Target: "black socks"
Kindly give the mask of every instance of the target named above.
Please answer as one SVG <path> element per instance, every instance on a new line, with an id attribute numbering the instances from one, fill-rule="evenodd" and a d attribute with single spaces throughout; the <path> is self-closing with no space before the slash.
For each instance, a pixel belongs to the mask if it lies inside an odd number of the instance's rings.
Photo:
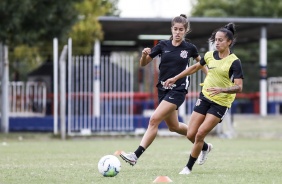
<path id="1" fill-rule="evenodd" d="M 140 157 L 145 150 L 146 149 L 141 146 L 139 146 L 135 152 L 134 152 L 138 159 Z"/>
<path id="2" fill-rule="evenodd" d="M 202 149 L 203 151 L 207 151 L 208 149 L 208 145 L 205 141 Z"/>
<path id="3" fill-rule="evenodd" d="M 195 163 L 197 159 L 197 158 L 192 157 L 190 153 L 190 155 L 189 160 L 186 166 L 188 167 L 191 172 L 192 170 L 192 168 Z"/>
<path id="4" fill-rule="evenodd" d="M 197 159 L 197 158 L 192 157 L 190 153 L 190 156 L 188 162 L 186 166 L 188 167 L 190 171 L 192 171 L 192 167 L 193 167 Z M 208 149 L 208 145 L 205 141 L 202 149 L 203 151 L 207 151 Z"/>

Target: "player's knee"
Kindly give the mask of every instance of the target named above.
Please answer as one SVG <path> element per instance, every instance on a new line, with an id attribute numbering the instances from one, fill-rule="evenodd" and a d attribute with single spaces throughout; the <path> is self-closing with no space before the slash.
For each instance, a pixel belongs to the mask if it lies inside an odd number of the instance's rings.
<path id="1" fill-rule="evenodd" d="M 151 117 L 149 121 L 149 126 L 156 127 L 158 127 L 159 123 L 159 122 L 156 118 L 152 117 Z"/>
<path id="2" fill-rule="evenodd" d="M 195 136 L 195 134 L 190 133 L 189 131 L 186 136 L 188 140 L 189 139 L 191 142 L 194 142 Z"/>
<path id="3" fill-rule="evenodd" d="M 178 130 L 178 126 L 170 126 L 168 127 L 169 131 L 173 132 L 177 132 Z"/>
<path id="4" fill-rule="evenodd" d="M 199 130 L 198 131 L 196 135 L 196 139 L 199 140 L 204 140 L 204 139 L 206 135 L 207 134 L 203 131 Z"/>

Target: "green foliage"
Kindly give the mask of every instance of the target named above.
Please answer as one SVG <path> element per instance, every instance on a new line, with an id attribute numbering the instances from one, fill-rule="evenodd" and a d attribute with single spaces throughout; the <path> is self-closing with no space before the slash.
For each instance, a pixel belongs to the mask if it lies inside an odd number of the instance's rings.
<path id="1" fill-rule="evenodd" d="M 0 0 L 0 27 L 1 25 L 0 34 L 0 41 L 9 46 L 9 56 L 11 80 L 25 80 L 27 72 L 28 72 L 43 62 L 47 55 L 52 55 L 52 40 L 55 36 L 62 39 L 66 35 L 66 31 L 70 29 L 72 25 L 76 22 L 78 13 L 74 7 L 75 3 L 82 1 L 80 0 L 26 0 L 22 1 L 12 0 Z M 42 53 L 44 49 L 48 54 Z"/>
<path id="2" fill-rule="evenodd" d="M 55 37 L 61 38 L 68 29 L 74 24 L 77 19 L 77 12 L 73 4 L 82 0 L 25 0 L 20 2 L 16 0 L 1 0 L 0 3 L 0 23 L 1 27 L 0 32 L 0 40 L 6 44 L 13 48 L 20 44 L 38 45 L 51 40 Z"/>
<path id="3" fill-rule="evenodd" d="M 16 46 L 24 44 L 40 46 L 44 45 L 48 42 L 51 42 L 54 37 L 61 39 L 66 39 L 70 36 L 75 36 L 74 40 L 81 40 L 80 42 L 91 41 L 92 43 L 95 38 L 100 39 L 103 37 L 100 26 L 97 21 L 97 17 L 103 15 L 118 15 L 119 13 L 117 9 L 117 0 L 41 0 L 25 0 L 20 2 L 16 0 L 0 0 L 0 27 L 1 25 L 0 34 L 0 41 L 12 48 Z"/>
<path id="4" fill-rule="evenodd" d="M 232 1 L 226 0 L 214 0 L 208 1 L 202 0 L 198 0 L 196 6 L 193 8 L 192 13 L 193 16 L 213 17 L 224 17 L 228 15 L 229 14 L 229 10 L 232 10 L 233 8 L 233 2 L 237 0 Z"/>
<path id="5" fill-rule="evenodd" d="M 196 5 L 193 9 L 192 14 L 194 16 L 220 17 L 224 17 L 228 16 L 233 17 L 282 17 L 282 4 L 281 0 L 271 0 L 273 1 L 265 0 L 231 0 L 233 1 L 227 0 L 198 0 Z"/>
<path id="6" fill-rule="evenodd" d="M 119 13 L 116 9 L 116 5 L 117 1 L 94 0 L 85 0 L 81 3 L 77 3 L 75 7 L 78 12 L 79 12 L 79 16 L 80 20 L 73 26 L 69 35 L 69 37 L 71 37 L 73 41 L 73 52 L 75 55 L 78 54 L 89 54 L 93 48 L 93 44 L 96 39 L 101 40 L 103 37 L 102 29 L 96 17 L 107 14 L 109 15 L 110 14 L 114 15 Z"/>
<path id="7" fill-rule="evenodd" d="M 10 54 L 10 59 L 14 61 L 10 63 L 10 73 L 11 75 L 10 80 L 12 81 L 16 81 L 20 80 L 21 81 L 25 81 L 27 78 L 26 73 L 27 71 L 31 71 L 34 69 L 46 59 L 47 58 L 42 58 L 42 54 L 40 54 L 39 48 L 34 46 L 34 47 L 29 46 L 25 45 L 20 45 L 16 47 L 15 48 L 12 54 Z"/>
<path id="8" fill-rule="evenodd" d="M 119 14 L 117 7 L 118 0 L 25 0 L 21 1 L 13 0 L 0 0 L 0 41 L 9 46 L 9 60 L 11 64 L 10 70 L 10 74 L 19 73 L 21 80 L 25 78 L 27 73 L 35 67 L 39 65 L 45 60 L 53 54 L 52 41 L 54 37 L 57 37 L 61 43 L 67 43 L 67 39 L 71 37 L 73 38 L 74 54 L 87 54 L 91 53 L 91 49 L 95 39 L 102 39 L 103 36 L 100 25 L 97 20 L 97 17 L 102 15 L 109 14 L 115 15 Z"/>

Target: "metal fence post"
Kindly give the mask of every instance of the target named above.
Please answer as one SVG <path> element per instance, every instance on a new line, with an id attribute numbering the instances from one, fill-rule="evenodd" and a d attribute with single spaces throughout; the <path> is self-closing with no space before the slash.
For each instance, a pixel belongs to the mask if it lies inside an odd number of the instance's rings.
<path id="1" fill-rule="evenodd" d="M 3 53 L 1 59 L 3 63 L 2 74 L 2 85 L 1 102 L 2 100 L 1 107 L 2 110 L 1 115 L 1 131 L 5 133 L 8 133 L 9 131 L 9 109 L 10 111 L 9 104 L 9 70 L 8 51 L 8 46 L 0 44 L 0 52 Z"/>

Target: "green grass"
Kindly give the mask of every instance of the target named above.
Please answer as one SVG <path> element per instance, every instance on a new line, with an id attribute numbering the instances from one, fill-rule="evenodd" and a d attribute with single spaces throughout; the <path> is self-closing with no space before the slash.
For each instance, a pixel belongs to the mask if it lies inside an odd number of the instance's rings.
<path id="1" fill-rule="evenodd" d="M 0 137 L 0 184 L 62 184 L 88 184 L 92 183 L 99 184 L 139 184 L 152 183 L 157 176 L 168 176 L 173 182 L 178 184 L 191 183 L 213 183 L 244 184 L 281 183 L 281 175 L 282 151 L 281 140 L 277 139 L 245 138 L 225 139 L 221 139 L 214 137 L 207 137 L 207 141 L 213 143 L 214 148 L 205 164 L 201 166 L 195 164 L 192 174 L 185 176 L 178 174 L 186 163 L 192 144 L 187 141 L 184 137 L 158 137 L 147 151 L 143 155 L 138 161 L 137 165 L 133 167 L 127 164 L 121 160 L 122 167 L 120 172 L 116 177 L 110 178 L 103 177 L 98 171 L 97 166 L 98 161 L 103 155 L 112 154 L 117 150 L 134 151 L 140 141 L 140 137 L 133 137 L 74 139 L 63 141 L 45 135 L 19 134 L 13 134 L 8 138 L 2 135 Z M 23 136 L 18 139 L 19 135 Z"/>
<path id="2" fill-rule="evenodd" d="M 121 160 L 122 167 L 120 172 L 116 177 L 110 178 L 103 177 L 98 171 L 97 165 L 100 158 L 105 155 L 112 154 L 117 150 L 134 151 L 139 144 L 141 137 L 122 137 L 104 138 L 100 137 L 84 138 L 75 138 L 62 141 L 50 134 L 30 133 L 20 133 L 0 134 L 0 184 L 116 184 L 141 184 L 152 183 L 157 176 L 167 176 L 176 184 L 196 183 L 223 184 L 277 184 L 281 183 L 282 168 L 282 148 L 281 144 L 282 136 L 282 127 L 281 116 L 271 116 L 263 117 L 251 115 L 247 116 L 236 115 L 234 118 L 234 125 L 237 133 L 237 137 L 232 139 L 221 139 L 217 137 L 208 136 L 205 141 L 213 143 L 214 148 L 205 164 L 201 166 L 195 164 L 192 174 L 185 176 L 178 174 L 187 162 L 188 157 L 192 144 L 183 137 L 157 137 L 154 143 L 146 151 L 138 161 L 137 165 L 133 167 L 129 165 Z"/>

